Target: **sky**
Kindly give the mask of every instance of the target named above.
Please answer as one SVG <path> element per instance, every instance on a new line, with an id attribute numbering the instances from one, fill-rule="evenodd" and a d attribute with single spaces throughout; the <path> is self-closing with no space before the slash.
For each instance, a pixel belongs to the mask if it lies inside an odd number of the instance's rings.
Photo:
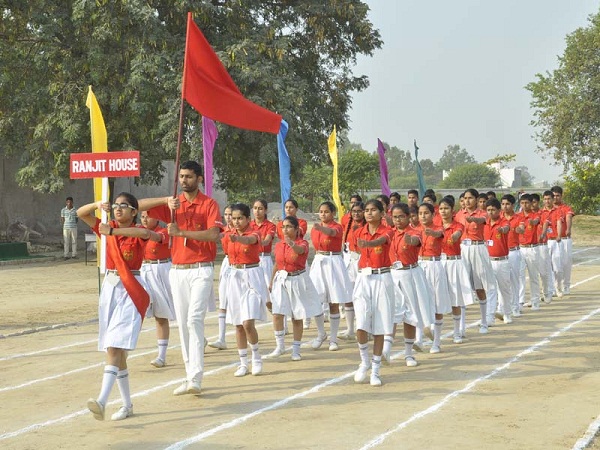
<path id="1" fill-rule="evenodd" d="M 535 182 L 559 180 L 563 170 L 562 166 L 555 166 L 536 151 L 538 144 L 534 136 L 536 129 L 529 124 L 533 118 L 530 92 L 523 87 L 536 79 L 535 75 L 556 69 L 566 46 L 565 37 L 578 28 L 587 26 L 589 15 L 600 12 L 600 0 L 511 0 L 493 1 L 471 0 L 366 0 L 370 8 L 369 18 L 380 33 L 385 44 L 372 57 L 360 56 L 354 71 L 355 75 L 366 74 L 371 84 L 365 91 L 353 94 L 349 140 L 375 152 L 377 138 L 402 149 L 411 150 L 415 138 L 419 147 L 419 158 L 437 161 L 448 145 L 458 144 L 481 162 L 498 155 L 517 153 L 516 166 L 527 166 Z"/>

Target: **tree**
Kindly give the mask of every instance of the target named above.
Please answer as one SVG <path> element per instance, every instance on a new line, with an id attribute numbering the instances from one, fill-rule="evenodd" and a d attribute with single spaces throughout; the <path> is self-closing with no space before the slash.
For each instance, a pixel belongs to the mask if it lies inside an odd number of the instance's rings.
<path id="1" fill-rule="evenodd" d="M 577 213 L 596 215 L 600 207 L 600 164 L 596 163 L 586 163 L 574 166 L 572 171 L 565 179 L 564 187 L 565 191 L 565 199 Z"/>
<path id="2" fill-rule="evenodd" d="M 535 177 L 531 175 L 527 166 L 517 166 L 516 169 L 521 171 L 521 187 L 526 187 L 533 186 L 535 178 Z"/>
<path id="3" fill-rule="evenodd" d="M 506 168 L 508 167 L 508 163 L 513 162 L 514 162 L 516 158 L 516 154 L 509 154 L 501 155 L 497 154 L 495 157 L 488 160 L 483 163 L 483 164 L 488 165 L 498 164 L 500 168 Z"/>
<path id="4" fill-rule="evenodd" d="M 456 167 L 439 185 L 440 188 L 457 189 L 469 188 L 473 187 L 478 188 L 493 188 L 500 185 L 500 177 L 497 171 L 483 164 L 469 164 Z"/>
<path id="5" fill-rule="evenodd" d="M 534 120 L 530 123 L 537 128 L 536 137 L 539 143 L 538 152 L 549 157 L 555 165 L 564 165 L 565 169 L 600 159 L 600 92 L 600 54 L 597 49 L 600 38 L 600 13 L 589 16 L 589 25 L 578 29 L 566 36 L 566 47 L 563 55 L 558 58 L 559 67 L 551 73 L 536 74 L 537 81 L 529 83 L 526 87 L 532 95 L 531 105 L 534 110 Z"/>
<path id="6" fill-rule="evenodd" d="M 160 160 L 174 157 L 178 124 L 181 76 L 185 39 L 187 11 L 193 11 L 195 20 L 217 52 L 244 95 L 251 100 L 284 116 L 290 126 L 287 143 L 293 161 L 292 168 L 294 178 L 306 164 L 328 160 L 326 138 L 332 125 L 347 129 L 352 91 L 362 91 L 369 85 L 366 76 L 353 76 L 352 69 L 359 54 L 371 55 L 383 43 L 368 19 L 368 6 L 360 0 L 312 2 L 246 0 L 242 2 L 157 0 L 150 2 L 141 0 L 87 1 L 34 0 L 26 2 L 12 2 L 0 9 L 0 150 L 19 156 L 21 167 L 17 175 L 20 185 L 43 191 L 59 191 L 68 173 L 68 155 L 73 152 L 90 151 L 88 112 L 85 106 L 87 84 L 92 84 L 102 109 L 108 132 L 110 150 L 138 148 L 142 155 L 142 182 L 154 182 L 161 178 Z M 274 136 L 246 131 L 219 124 L 220 137 L 214 157 L 220 183 L 231 192 L 244 192 L 257 184 L 278 185 L 277 154 Z M 187 106 L 182 158 L 198 157 L 201 146 L 199 116 Z"/>
<path id="7" fill-rule="evenodd" d="M 361 192 L 372 189 L 379 186 L 379 160 L 377 154 L 367 152 L 366 150 L 359 149 L 346 152 L 339 157 L 339 187 L 340 193 L 345 199 L 354 193 Z"/>
<path id="8" fill-rule="evenodd" d="M 467 152 L 467 150 L 462 148 L 458 145 L 448 145 L 444 151 L 442 156 L 436 164 L 436 169 L 440 171 L 450 171 L 461 165 L 470 164 L 474 164 L 477 162 L 473 156 Z"/>
<path id="9" fill-rule="evenodd" d="M 333 169 L 331 165 L 325 165 L 318 166 L 305 166 L 302 170 L 300 180 L 293 185 L 293 197 L 301 197 L 310 201 L 310 210 L 314 212 L 314 203 L 332 199 L 332 173 Z"/>

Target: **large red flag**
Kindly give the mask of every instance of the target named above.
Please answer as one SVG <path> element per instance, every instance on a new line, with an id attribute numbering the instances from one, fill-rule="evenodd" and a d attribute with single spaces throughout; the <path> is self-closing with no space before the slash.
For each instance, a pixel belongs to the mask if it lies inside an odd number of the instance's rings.
<path id="1" fill-rule="evenodd" d="M 280 129 L 282 117 L 246 99 L 239 90 L 214 51 L 202 33 L 193 20 L 189 11 L 188 18 L 182 93 L 182 97 L 202 115 L 217 121 L 240 128 L 277 134 Z"/>

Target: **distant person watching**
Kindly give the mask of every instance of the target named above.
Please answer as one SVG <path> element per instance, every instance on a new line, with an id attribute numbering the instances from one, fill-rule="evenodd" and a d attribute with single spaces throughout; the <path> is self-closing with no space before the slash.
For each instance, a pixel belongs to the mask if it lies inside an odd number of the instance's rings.
<path id="1" fill-rule="evenodd" d="M 73 199 L 72 197 L 66 197 L 66 206 L 61 211 L 61 222 L 63 226 L 64 256 L 64 260 L 67 260 L 71 258 L 77 258 L 77 223 L 78 221 L 76 209 L 74 208 Z"/>

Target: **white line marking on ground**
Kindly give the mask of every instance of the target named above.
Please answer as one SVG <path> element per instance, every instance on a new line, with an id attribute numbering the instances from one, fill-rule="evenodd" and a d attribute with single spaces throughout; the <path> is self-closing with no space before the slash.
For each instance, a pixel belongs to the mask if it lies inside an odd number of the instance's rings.
<path id="1" fill-rule="evenodd" d="M 587 260 L 586 260 L 573 265 L 573 267 L 578 266 L 592 262 L 600 260 L 600 258 L 595 258 Z"/>
<path id="2" fill-rule="evenodd" d="M 548 337 L 529 347 L 521 352 L 504 364 L 496 368 L 488 374 L 470 382 L 463 388 L 449 394 L 440 401 L 430 407 L 415 414 L 407 420 L 397 425 L 390 430 L 376 437 L 359 449 L 364 450 L 373 448 L 381 444 L 391 435 L 405 428 L 410 424 L 426 416 L 439 410 L 451 400 L 462 394 L 469 392 L 480 383 L 493 377 L 509 368 L 514 363 L 518 361 L 523 357 L 530 354 L 549 343 L 555 338 L 579 324 L 600 313 L 600 308 L 597 309 L 553 333 Z M 600 275 L 596 275 L 571 286 L 574 287 L 600 277 Z"/>
<path id="3" fill-rule="evenodd" d="M 575 251 L 573 251 L 572 254 L 576 254 L 585 252 L 597 248 L 595 247 L 588 247 Z"/>
<path id="4" fill-rule="evenodd" d="M 587 448 L 591 443 L 600 429 L 600 416 L 598 416 L 595 421 L 591 423 L 583 437 L 578 440 L 573 447 L 572 450 L 583 450 Z"/>

